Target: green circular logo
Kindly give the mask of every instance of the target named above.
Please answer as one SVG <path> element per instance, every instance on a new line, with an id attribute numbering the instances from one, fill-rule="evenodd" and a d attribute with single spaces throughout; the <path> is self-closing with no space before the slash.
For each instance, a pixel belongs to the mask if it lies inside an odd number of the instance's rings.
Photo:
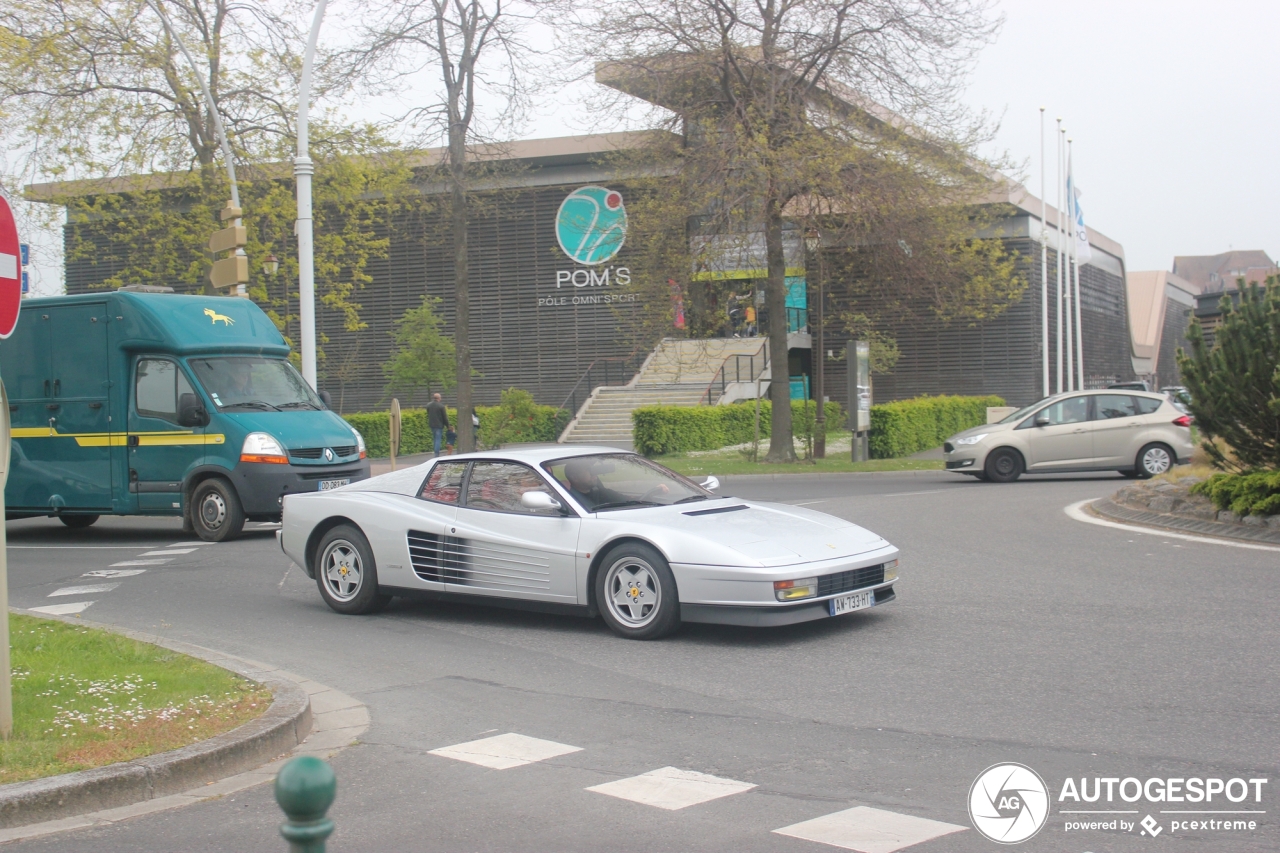
<path id="1" fill-rule="evenodd" d="M 556 233 L 561 248 L 572 260 L 585 265 L 598 265 L 611 260 L 623 246 L 627 227 L 627 218 L 622 196 L 619 192 L 596 186 L 586 186 L 575 191 L 564 199 L 557 214 Z"/>

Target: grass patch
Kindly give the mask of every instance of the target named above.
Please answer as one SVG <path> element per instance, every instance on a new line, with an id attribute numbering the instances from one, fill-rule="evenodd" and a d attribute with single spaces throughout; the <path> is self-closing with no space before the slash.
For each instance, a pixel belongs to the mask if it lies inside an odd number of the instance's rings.
<path id="1" fill-rule="evenodd" d="M 855 463 L 850 460 L 847 449 L 837 456 L 829 455 L 826 459 L 785 464 L 769 464 L 749 461 L 740 454 L 718 456 L 701 454 L 695 457 L 679 454 L 657 457 L 655 461 L 686 476 L 711 474 L 720 475 L 841 473 L 886 471 L 940 470 L 944 468 L 942 460 L 904 459 L 877 459 Z"/>
<path id="2" fill-rule="evenodd" d="M 14 729 L 10 741 L 0 743 L 0 783 L 9 783 L 96 767 L 174 749 L 225 732 L 262 714 L 273 701 L 268 689 L 203 661 L 149 644 L 87 627 L 16 614 L 9 615 L 13 685 Z"/>

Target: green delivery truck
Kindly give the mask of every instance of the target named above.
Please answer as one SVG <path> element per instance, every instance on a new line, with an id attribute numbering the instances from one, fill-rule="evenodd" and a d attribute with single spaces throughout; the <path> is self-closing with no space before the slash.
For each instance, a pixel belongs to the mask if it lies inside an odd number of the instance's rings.
<path id="1" fill-rule="evenodd" d="M 212 542 L 238 536 L 246 520 L 279 521 L 283 494 L 332 489 L 370 476 L 363 438 L 315 393 L 287 360 L 289 349 L 272 321 L 249 299 L 180 295 L 151 288 L 126 288 L 108 293 L 26 300 L 13 336 L 0 342 L 0 368 L 9 398 L 12 441 L 11 469 L 5 492 L 7 519 L 54 515 L 72 529 L 90 526 L 103 514 L 182 515 L 185 530 Z"/>

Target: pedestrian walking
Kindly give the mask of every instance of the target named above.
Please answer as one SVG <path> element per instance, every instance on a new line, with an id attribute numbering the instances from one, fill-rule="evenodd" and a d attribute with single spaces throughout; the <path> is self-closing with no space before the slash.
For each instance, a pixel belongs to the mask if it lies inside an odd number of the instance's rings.
<path id="1" fill-rule="evenodd" d="M 431 402 L 427 405 L 428 423 L 432 434 L 434 455 L 439 458 L 446 433 L 450 427 L 448 412 L 439 393 L 433 393 Z"/>

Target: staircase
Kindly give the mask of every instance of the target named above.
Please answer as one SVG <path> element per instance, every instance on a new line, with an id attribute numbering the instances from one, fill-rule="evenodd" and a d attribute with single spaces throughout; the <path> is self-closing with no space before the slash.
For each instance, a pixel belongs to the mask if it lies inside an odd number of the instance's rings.
<path id="1" fill-rule="evenodd" d="M 698 340 L 664 339 L 632 380 L 626 386 L 600 386 L 593 391 L 559 439 L 563 443 L 594 444 L 632 449 L 632 412 L 637 408 L 655 404 L 689 406 L 717 402 L 720 382 L 711 387 L 726 362 L 737 356 L 758 358 L 764 338 Z"/>

